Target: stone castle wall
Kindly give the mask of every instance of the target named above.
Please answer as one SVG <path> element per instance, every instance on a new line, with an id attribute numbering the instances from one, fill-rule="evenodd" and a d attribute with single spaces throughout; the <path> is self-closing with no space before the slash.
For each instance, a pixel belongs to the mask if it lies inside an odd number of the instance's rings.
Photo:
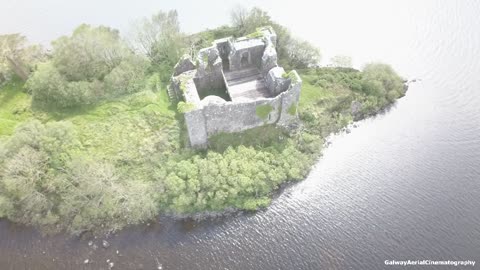
<path id="1" fill-rule="evenodd" d="M 298 121 L 297 106 L 299 99 L 302 81 L 295 70 L 287 74 L 277 63 L 276 42 L 276 35 L 270 27 L 258 29 L 254 36 L 259 37 L 245 37 L 234 40 L 230 38 L 216 40 L 211 47 L 202 49 L 198 52 L 194 64 L 188 55 L 181 58 L 179 63 L 175 67 L 168 95 L 184 103 L 182 108 L 191 146 L 195 148 L 207 148 L 209 136 L 221 133 L 229 133 L 238 132 L 268 124 L 275 124 L 283 127 L 290 128 Z M 265 82 L 269 98 L 262 97 L 252 98 L 238 98 L 233 101 L 227 101 L 218 96 L 207 94 L 213 89 L 219 90 L 224 89 L 230 96 L 230 88 L 224 70 L 233 71 L 253 67 L 257 67 Z"/>
<path id="2" fill-rule="evenodd" d="M 237 132 L 269 124 L 276 124 L 287 128 L 298 120 L 296 108 L 300 95 L 301 81 L 298 76 L 298 80 L 290 85 L 289 89 L 275 97 L 259 99 L 254 101 L 238 102 L 221 102 L 219 99 L 218 102 L 201 102 L 202 106 L 191 111 L 185 113 L 185 120 L 190 139 L 191 146 L 197 148 L 206 148 L 208 144 L 208 137 L 223 132 L 228 133 Z M 260 117 L 257 112 L 258 107 L 268 105 L 273 109 L 264 119 Z"/>

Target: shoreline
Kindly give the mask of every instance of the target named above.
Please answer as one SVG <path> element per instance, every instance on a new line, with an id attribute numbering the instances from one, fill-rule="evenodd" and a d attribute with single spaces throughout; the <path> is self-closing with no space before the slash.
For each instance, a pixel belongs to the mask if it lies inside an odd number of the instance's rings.
<path id="1" fill-rule="evenodd" d="M 307 176 L 303 179 L 298 181 L 290 180 L 283 183 L 272 193 L 270 204 L 275 200 L 282 195 L 285 190 L 305 180 L 322 157 L 324 148 L 329 146 L 333 143 L 329 138 L 340 133 L 350 134 L 351 130 L 359 126 L 358 122 L 384 114 L 385 114 L 394 107 L 397 101 L 405 96 L 409 88 L 409 84 L 419 81 L 419 79 L 414 79 L 412 80 L 405 80 L 404 87 L 404 95 L 398 99 L 377 111 L 363 116 L 360 118 L 356 119 L 351 123 L 337 131 L 322 139 L 323 141 L 322 148 L 313 165 L 308 170 Z M 179 221 L 183 221 L 192 220 L 196 222 L 203 221 L 210 219 L 222 218 L 247 213 L 254 213 L 262 210 L 267 209 L 271 206 L 269 205 L 267 207 L 249 211 L 249 210 L 230 208 L 223 211 L 210 211 L 188 214 L 159 214 L 156 219 L 160 217 L 167 217 Z"/>

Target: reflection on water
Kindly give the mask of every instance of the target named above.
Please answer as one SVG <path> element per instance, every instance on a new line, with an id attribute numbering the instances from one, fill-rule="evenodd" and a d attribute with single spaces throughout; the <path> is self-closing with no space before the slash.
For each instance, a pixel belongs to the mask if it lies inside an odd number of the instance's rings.
<path id="1" fill-rule="evenodd" d="M 464 1 L 456 3 L 450 2 L 408 8 L 380 23 L 410 34 L 399 39 L 398 47 L 391 47 L 385 60 L 389 62 L 406 77 L 423 79 L 411 85 L 409 92 L 386 113 L 363 121 L 351 133 L 332 136 L 333 144 L 326 149 L 323 156 L 306 180 L 284 190 L 268 209 L 250 214 L 237 213 L 231 216 L 200 222 L 177 222 L 161 217 L 157 223 L 130 228 L 110 237 L 110 248 L 104 249 L 101 245 L 101 239 L 94 239 L 97 249 L 88 246 L 88 240 L 66 239 L 63 235 L 45 238 L 29 228 L 13 225 L 4 221 L 0 221 L 0 264 L 3 269 L 108 269 L 107 260 L 113 261 L 117 269 L 168 269 L 383 269 L 385 260 L 418 259 L 447 260 L 466 259 L 480 261 L 480 166 L 480 64 L 478 59 L 480 47 L 479 18 L 480 7 L 477 3 Z M 363 46 L 376 43 L 387 44 L 382 40 L 393 35 L 375 31 L 385 27 L 368 29 L 368 37 L 378 40 L 365 40 Z M 294 21 L 285 24 L 296 26 Z"/>

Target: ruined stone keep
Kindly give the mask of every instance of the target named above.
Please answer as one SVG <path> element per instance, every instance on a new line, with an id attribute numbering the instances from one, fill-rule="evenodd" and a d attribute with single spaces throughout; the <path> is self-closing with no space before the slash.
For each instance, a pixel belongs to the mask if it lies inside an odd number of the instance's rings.
<path id="1" fill-rule="evenodd" d="M 264 27 L 247 36 L 235 39 L 231 37 L 215 40 L 211 47 L 201 49 L 198 53 L 194 62 L 188 55 L 183 56 L 175 67 L 170 86 L 168 90 L 170 98 L 180 101 L 178 105 L 179 111 L 183 112 L 191 146 L 198 148 L 207 148 L 209 136 L 222 132 L 233 133 L 268 124 L 274 124 L 289 128 L 298 121 L 297 108 L 302 82 L 296 71 L 286 73 L 283 68 L 277 65 L 277 54 L 275 49 L 277 36 L 271 27 Z"/>

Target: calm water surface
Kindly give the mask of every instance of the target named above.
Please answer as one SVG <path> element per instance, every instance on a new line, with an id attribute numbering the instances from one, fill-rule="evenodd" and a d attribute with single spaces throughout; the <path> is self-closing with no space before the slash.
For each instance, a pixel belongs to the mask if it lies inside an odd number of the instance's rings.
<path id="1" fill-rule="evenodd" d="M 115 263 L 114 269 L 156 269 L 160 265 L 165 269 L 385 269 L 384 261 L 393 259 L 474 260 L 480 265 L 480 4 L 466 1 L 449 1 L 444 3 L 410 4 L 392 7 L 385 5 L 370 10 L 358 24 L 370 27 L 362 30 L 355 24 L 346 34 L 356 39 L 347 44 L 321 41 L 329 38 L 321 35 L 309 37 L 328 53 L 348 50 L 361 63 L 367 59 L 389 61 L 404 77 L 422 79 L 411 85 L 409 92 L 386 113 L 363 121 L 349 134 L 339 134 L 332 137 L 332 142 L 306 180 L 284 190 L 268 209 L 252 214 L 241 214 L 198 223 L 180 222 L 159 218 L 158 223 L 126 229 L 108 239 L 111 245 L 108 249 L 88 247 L 87 240 L 69 239 L 64 236 L 44 237 L 32 229 L 0 221 L 0 269 L 107 269 L 107 259 Z M 307 18 L 284 23 L 301 32 Z M 312 6 L 305 11 L 314 13 L 316 7 Z M 99 238 L 94 243 L 101 246 Z M 88 258 L 89 264 L 82 264 Z"/>

